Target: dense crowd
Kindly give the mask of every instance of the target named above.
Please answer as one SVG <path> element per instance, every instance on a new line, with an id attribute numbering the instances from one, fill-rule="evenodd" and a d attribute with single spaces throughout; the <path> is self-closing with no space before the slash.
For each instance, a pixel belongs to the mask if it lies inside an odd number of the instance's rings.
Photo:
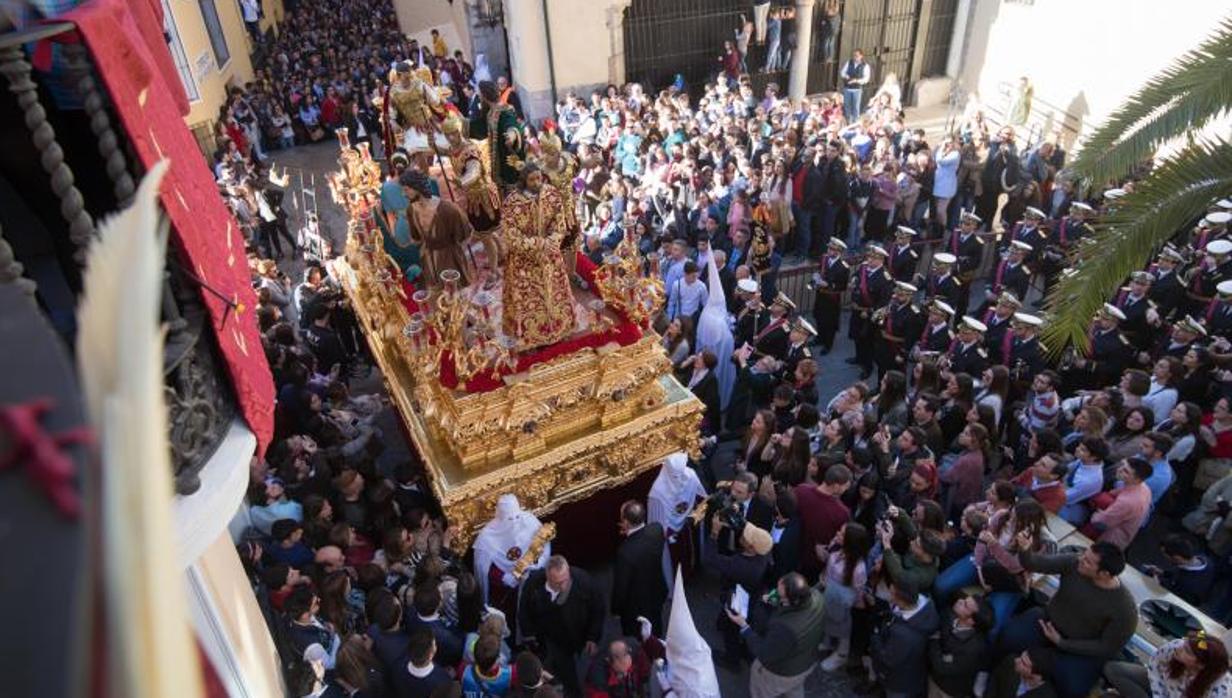
<path id="1" fill-rule="evenodd" d="M 933 144 L 907 123 L 892 75 L 874 92 L 860 54 L 842 64 L 843 91 L 800 101 L 782 97 L 776 84 L 755 95 L 744 56 L 749 42 L 776 41 L 786 11 L 763 1 L 695 100 L 681 81 L 652 94 L 633 84 L 563 97 L 552 119 L 526 126 L 532 153 L 546 130 L 556 131 L 579 166 L 575 182 L 584 253 L 597 263 L 631 236 L 667 291 L 659 328 L 679 379 L 705 404 L 700 461 L 669 460 L 648 502 L 627 502 L 615 513 L 625 538 L 615 560 L 611 593 L 560 556 L 545 556 L 527 581 L 495 575 L 521 593 L 498 601 L 489 565 L 470 565 L 450 547 L 453 535 L 415 462 L 376 465 L 385 437 L 375 424 L 386 403 L 376 395 L 351 395 L 349 385 L 368 376 L 365 348 L 345 301 L 317 265 L 295 285 L 278 272 L 279 211 L 249 200 L 265 149 L 318 140 L 313 130 L 366 119 L 350 131 L 379 141 L 380 125 L 368 108 L 393 60 L 417 61 L 454 90 L 461 114 L 479 119 L 476 71 L 441 44 L 421 49 L 398 37 L 388 4 L 332 1 L 300 5 L 266 54 L 267 67 L 229 103 L 219 173 L 235 207 L 248 208 L 259 319 L 278 390 L 277 436 L 265 459 L 253 466 L 249 542 L 240 548 L 269 614 L 294 695 L 648 695 L 671 575 L 659 579 L 664 548 L 690 574 L 717 579 L 723 595 L 715 663 L 736 672 L 747 664 L 754 696 L 798 695 L 814 670 L 851 672 L 860 691 L 922 697 L 932 685 L 951 696 L 1083 696 L 1101 681 L 1124 696 L 1226 696 L 1228 655 L 1219 637 L 1178 631 L 1142 664 L 1124 660 L 1141 613 L 1125 582 L 1130 565 L 1220 622 L 1232 621 L 1232 586 L 1223 581 L 1232 559 L 1232 422 L 1226 365 L 1232 355 L 1232 201 L 1220 200 L 1109 301 L 1091 326 L 1089 346 L 1053 360 L 1037 338 L 1047 318 L 1031 308 L 1065 269 L 1069 253 L 1133 181 L 1086 186 L 1067 176 L 1064 149 L 1053 139 L 1020 144 L 1014 123 L 994 123 L 974 102 L 955 131 Z M 861 379 L 830 396 L 817 390 L 845 317 Z M 808 298 L 779 291 L 783 267 L 809 270 Z M 609 611 L 621 619 L 619 639 L 603 631 Z M 282 115 L 290 130 L 266 129 Z M 517 102 L 504 82 L 500 99 Z M 698 524 L 684 515 L 701 505 Z"/>

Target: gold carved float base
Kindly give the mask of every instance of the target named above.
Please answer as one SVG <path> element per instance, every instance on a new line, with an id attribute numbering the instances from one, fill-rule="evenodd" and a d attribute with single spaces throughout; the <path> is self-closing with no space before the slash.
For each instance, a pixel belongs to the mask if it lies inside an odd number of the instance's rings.
<path id="1" fill-rule="evenodd" d="M 541 516 L 601 490 L 619 486 L 661 463 L 668 454 L 678 451 L 696 453 L 703 405 L 671 375 L 670 366 L 654 333 L 629 346 L 610 345 L 568 354 L 505 379 L 505 386 L 487 392 L 469 393 L 444 388 L 409 346 L 400 329 L 410 320 L 398 296 L 377 280 L 365 257 L 348 244 L 348 257 L 331 262 L 331 272 L 340 281 L 362 326 L 374 359 L 383 372 L 387 391 L 425 465 L 433 489 L 451 522 L 460 528 L 459 544 L 465 547 L 492 516 L 500 494 L 515 493 L 523 506 Z"/>

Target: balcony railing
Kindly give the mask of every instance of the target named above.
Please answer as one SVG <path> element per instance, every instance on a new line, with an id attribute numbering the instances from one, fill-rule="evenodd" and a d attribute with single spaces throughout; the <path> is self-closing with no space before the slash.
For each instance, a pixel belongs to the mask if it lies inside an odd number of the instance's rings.
<path id="1" fill-rule="evenodd" d="M 95 236 L 96 217 L 129 203 L 141 168 L 129 155 L 127 135 L 113 126 L 118 122 L 95 76 L 95 65 L 81 43 L 63 43 L 50 80 L 35 72 L 25 54 L 25 45 L 70 31 L 73 25 L 61 23 L 0 35 L 0 83 L 8 89 L 0 93 L 0 113 L 19 115 L 29 138 L 21 138 L 15 130 L 0 153 L 0 173 L 24 203 L 20 206 L 0 206 L 0 285 L 17 284 L 34 298 L 59 328 L 66 343 L 71 347 L 81 265 Z M 222 442 L 237 411 L 230 384 L 213 338 L 210 321 L 195 283 L 184 273 L 173 245 L 168 251 L 167 273 L 162 302 L 162 318 L 168 329 L 164 354 L 164 374 L 176 492 L 188 496 L 200 487 L 199 472 Z M 34 219 L 46 229 L 22 236 L 13 235 L 20 225 L 28 228 Z M 72 252 L 61 257 L 46 251 L 55 244 Z M 59 125 L 72 144 L 66 147 L 55 128 Z M 31 216 L 39 210 L 58 211 L 59 215 Z M 29 242 L 44 235 L 41 247 Z"/>

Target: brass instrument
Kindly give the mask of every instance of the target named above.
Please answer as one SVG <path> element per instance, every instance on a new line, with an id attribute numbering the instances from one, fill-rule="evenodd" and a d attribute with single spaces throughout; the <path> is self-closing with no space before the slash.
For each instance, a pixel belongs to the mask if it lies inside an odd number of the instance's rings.
<path id="1" fill-rule="evenodd" d="M 512 576 L 520 582 L 528 569 L 539 559 L 546 544 L 555 538 L 556 532 L 556 525 L 552 521 L 541 525 L 534 535 L 527 549 L 515 563 L 511 572 Z"/>

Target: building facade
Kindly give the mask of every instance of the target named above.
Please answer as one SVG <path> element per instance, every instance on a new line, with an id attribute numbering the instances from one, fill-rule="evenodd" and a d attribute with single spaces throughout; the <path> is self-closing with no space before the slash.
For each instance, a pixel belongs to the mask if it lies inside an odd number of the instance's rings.
<path id="1" fill-rule="evenodd" d="M 168 48 L 175 63 L 190 104 L 190 111 L 184 118 L 204 152 L 214 149 L 213 127 L 231 86 L 242 85 L 253 78 L 254 73 L 252 60 L 253 42 L 244 23 L 238 0 L 161 0 Z M 259 24 L 262 33 L 276 32 L 284 11 L 282 0 L 261 0 L 263 15 Z"/>

